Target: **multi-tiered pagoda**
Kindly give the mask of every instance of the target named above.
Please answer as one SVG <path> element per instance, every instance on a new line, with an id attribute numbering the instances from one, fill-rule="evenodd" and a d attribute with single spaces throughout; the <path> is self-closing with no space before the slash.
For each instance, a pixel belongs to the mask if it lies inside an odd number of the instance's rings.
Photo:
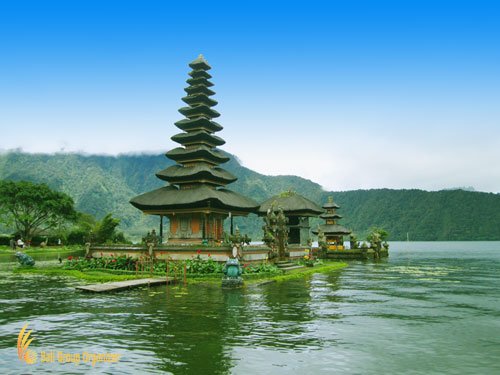
<path id="1" fill-rule="evenodd" d="M 325 224 L 320 225 L 319 228 L 323 233 L 325 237 L 327 243 L 330 250 L 343 250 L 343 236 L 351 234 L 350 230 L 338 224 L 337 225 L 337 221 L 343 217 L 335 211 L 340 208 L 333 200 L 333 197 L 329 196 L 327 202 L 322 206 L 325 210 L 325 212 L 319 216 L 325 220 Z M 313 234 L 318 235 L 319 230 L 312 230 Z"/>
<path id="2" fill-rule="evenodd" d="M 210 97 L 216 93 L 209 88 L 214 85 L 209 81 L 212 77 L 207 71 L 212 68 L 201 55 L 188 65 L 193 69 L 187 82 L 189 86 L 185 89 L 187 96 L 181 98 L 188 106 L 178 109 L 186 118 L 175 123 L 182 132 L 170 138 L 184 147 L 176 147 L 165 154 L 177 164 L 157 173 L 157 177 L 168 182 L 167 186 L 135 197 L 130 202 L 144 213 L 168 217 L 170 225 L 168 237 L 170 242 L 184 243 L 221 240 L 223 236 L 223 220 L 229 216 L 243 216 L 255 211 L 258 205 L 255 201 L 224 188 L 224 186 L 237 180 L 236 177 L 217 165 L 227 162 L 229 158 L 215 147 L 223 145 L 225 141 L 213 133 L 222 130 L 222 126 L 211 120 L 221 115 L 213 108 L 218 102 Z"/>

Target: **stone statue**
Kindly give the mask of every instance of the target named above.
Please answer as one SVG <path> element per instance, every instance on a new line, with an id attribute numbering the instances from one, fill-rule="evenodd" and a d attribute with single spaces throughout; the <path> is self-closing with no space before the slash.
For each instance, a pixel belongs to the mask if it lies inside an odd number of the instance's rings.
<path id="1" fill-rule="evenodd" d="M 322 229 L 318 226 L 318 244 L 320 251 L 323 255 L 328 251 L 328 245 L 326 237 Z"/>
<path id="2" fill-rule="evenodd" d="M 360 245 L 355 235 L 351 234 L 350 237 L 350 248 L 353 249 L 359 249 Z"/>
<path id="3" fill-rule="evenodd" d="M 238 287 L 243 285 L 242 272 L 239 262 L 237 258 L 231 258 L 226 261 L 223 269 L 224 277 L 222 280 L 222 287 Z"/>
<path id="4" fill-rule="evenodd" d="M 90 242 L 86 242 L 85 245 L 85 257 L 87 258 L 91 258 L 90 250 L 91 244 Z"/>
<path id="5" fill-rule="evenodd" d="M 282 207 L 276 209 L 273 202 L 264 219 L 265 225 L 263 226 L 264 236 L 263 240 L 265 244 L 271 248 L 273 252 L 277 252 L 280 259 L 285 257 L 285 249 L 288 243 L 288 226 L 287 228 L 288 218 L 284 215 Z"/>
<path id="6" fill-rule="evenodd" d="M 16 252 L 15 255 L 17 258 L 19 263 L 23 266 L 34 266 L 35 264 L 35 263 L 34 259 L 30 256 L 24 253 L 20 252 Z"/>
<path id="7" fill-rule="evenodd" d="M 370 241 L 370 246 L 374 251 L 374 257 L 376 258 L 380 258 L 380 252 L 382 247 L 382 243 L 380 234 L 377 232 L 372 232 L 368 238 L 369 243 Z"/>
<path id="8" fill-rule="evenodd" d="M 236 225 L 235 234 L 230 236 L 229 235 L 229 239 L 231 244 L 233 248 L 233 257 L 241 259 L 243 255 L 242 253 L 242 249 L 245 244 L 249 245 L 251 240 L 251 238 L 246 235 L 242 235 L 239 229 Z M 234 249 L 236 249 L 236 254 L 234 254 Z"/>

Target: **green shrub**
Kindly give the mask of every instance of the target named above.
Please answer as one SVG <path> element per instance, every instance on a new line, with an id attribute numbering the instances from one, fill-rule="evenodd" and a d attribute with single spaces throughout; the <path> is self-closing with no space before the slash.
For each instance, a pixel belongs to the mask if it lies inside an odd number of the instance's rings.
<path id="1" fill-rule="evenodd" d="M 10 246 L 10 240 L 12 237 L 13 236 L 4 235 L 0 235 L 0 246 Z"/>
<path id="2" fill-rule="evenodd" d="M 135 271 L 138 259 L 123 255 L 115 257 L 115 256 L 95 258 L 81 258 L 70 256 L 68 258 L 62 268 L 69 269 L 83 270 L 102 269 L 127 270 Z"/>
<path id="3" fill-rule="evenodd" d="M 222 270 L 224 265 L 215 261 L 208 254 L 208 259 L 202 259 L 199 253 L 195 258 L 191 259 L 185 261 L 187 273 L 200 274 L 222 273 Z"/>
<path id="4" fill-rule="evenodd" d="M 281 273 L 281 271 L 276 265 L 269 263 L 263 263 L 259 264 L 243 264 L 242 268 L 243 270 L 243 274 L 251 274 L 262 273 L 277 274 Z"/>
<path id="5" fill-rule="evenodd" d="M 82 228 L 77 227 L 69 232 L 67 236 L 67 243 L 71 245 L 79 244 L 82 245 L 88 240 L 88 231 Z"/>

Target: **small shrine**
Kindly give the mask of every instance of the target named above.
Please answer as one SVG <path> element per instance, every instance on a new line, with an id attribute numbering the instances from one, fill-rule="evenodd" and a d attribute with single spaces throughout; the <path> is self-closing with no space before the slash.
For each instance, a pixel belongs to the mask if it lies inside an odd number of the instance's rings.
<path id="1" fill-rule="evenodd" d="M 166 157 L 178 163 L 159 172 L 155 176 L 167 182 L 167 186 L 134 197 L 129 203 L 147 214 L 160 216 L 160 239 L 163 238 L 163 217 L 169 218 L 168 243 L 215 243 L 223 240 L 223 222 L 227 217 L 244 216 L 257 210 L 258 202 L 225 188 L 226 185 L 236 181 L 237 177 L 218 166 L 230 159 L 216 147 L 226 143 L 223 139 L 213 134 L 224 128 L 213 120 L 221 115 L 213 108 L 218 102 L 211 97 L 216 93 L 210 89 L 214 84 L 209 80 L 213 77 L 207 72 L 211 67 L 201 55 L 189 64 L 192 70 L 189 74 L 188 85 L 185 89 L 187 95 L 181 99 L 189 106 L 180 108 L 179 112 L 187 118 L 174 123 L 182 132 L 170 138 L 182 146 L 173 149 L 166 153 Z"/>
<path id="2" fill-rule="evenodd" d="M 263 202 L 258 209 L 258 214 L 261 216 L 267 215 L 268 210 L 277 210 L 278 208 L 282 209 L 284 214 L 288 219 L 288 244 L 293 245 L 300 245 L 307 246 L 310 240 L 310 230 L 309 217 L 317 217 L 323 210 L 314 202 L 292 191 L 288 191 L 273 197 Z"/>
<path id="3" fill-rule="evenodd" d="M 344 250 L 344 241 L 343 237 L 352 234 L 350 230 L 338 224 L 337 225 L 337 221 L 343 217 L 335 211 L 340 208 L 333 200 L 333 197 L 329 196 L 327 202 L 322 206 L 326 211 L 319 217 L 325 220 L 325 224 L 320 225 L 318 229 L 312 231 L 313 234 L 318 235 L 319 233 L 323 233 L 329 250 Z"/>

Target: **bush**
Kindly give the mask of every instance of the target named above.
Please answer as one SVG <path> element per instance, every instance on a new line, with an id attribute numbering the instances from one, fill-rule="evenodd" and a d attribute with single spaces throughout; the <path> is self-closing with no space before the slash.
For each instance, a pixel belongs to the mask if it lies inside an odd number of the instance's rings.
<path id="1" fill-rule="evenodd" d="M 210 257 L 210 253 L 208 256 L 208 259 L 204 260 L 201 257 L 199 253 L 195 258 L 191 259 L 185 261 L 187 273 L 201 274 L 222 273 L 223 264 L 217 262 Z"/>
<path id="2" fill-rule="evenodd" d="M 84 229 L 80 228 L 75 228 L 68 233 L 67 238 L 67 244 L 73 245 L 80 244 L 85 244 L 86 241 L 87 243 L 88 237 L 88 231 Z"/>
<path id="3" fill-rule="evenodd" d="M 4 235 L 0 235 L 0 246 L 10 246 L 10 241 L 12 237 L 13 236 Z"/>
<path id="4" fill-rule="evenodd" d="M 81 258 L 69 256 L 63 266 L 64 269 L 83 271 L 87 270 L 106 269 L 112 270 L 150 272 L 150 269 L 155 273 L 165 274 L 167 262 L 163 261 L 153 260 L 153 262 L 147 257 L 133 258 L 125 255 L 117 256 L 111 255 L 110 257 L 90 258 Z M 208 259 L 204 259 L 198 254 L 197 256 L 187 260 L 181 261 L 168 260 L 169 275 L 180 275 L 184 273 L 184 267 L 187 274 L 198 275 L 213 275 L 222 274 L 224 263 L 217 262 L 209 255 Z M 244 274 L 256 274 L 260 273 L 273 274 L 281 274 L 282 272 L 278 267 L 270 263 L 264 263 L 262 264 L 244 264 L 242 267 Z"/>
<path id="5" fill-rule="evenodd" d="M 314 266 L 315 262 L 314 258 L 313 258 L 308 255 L 306 255 L 302 257 L 304 258 L 299 259 L 298 263 L 301 265 L 305 266 L 310 267 Z"/>
<path id="6" fill-rule="evenodd" d="M 41 242 L 46 242 L 46 245 L 57 245 L 60 238 L 62 242 L 63 238 L 58 237 L 54 236 L 47 236 L 35 235 L 37 236 L 33 236 L 31 242 L 31 246 L 40 246 Z"/>
<path id="7" fill-rule="evenodd" d="M 91 258 L 81 258 L 69 256 L 67 260 L 63 266 L 63 268 L 68 269 L 84 270 L 101 269 L 127 270 L 132 271 L 136 270 L 137 259 L 124 255 L 116 257 L 114 256 L 109 257 Z"/>
<path id="8" fill-rule="evenodd" d="M 125 244 L 131 244 L 132 242 L 126 239 L 126 238 L 123 232 L 116 232 L 112 239 L 113 244 L 114 243 Z"/>
<path id="9" fill-rule="evenodd" d="M 281 273 L 281 271 L 276 265 L 269 263 L 263 263 L 261 264 L 243 264 L 242 268 L 243 270 L 243 274 L 268 273 L 273 274 L 277 274 Z"/>

